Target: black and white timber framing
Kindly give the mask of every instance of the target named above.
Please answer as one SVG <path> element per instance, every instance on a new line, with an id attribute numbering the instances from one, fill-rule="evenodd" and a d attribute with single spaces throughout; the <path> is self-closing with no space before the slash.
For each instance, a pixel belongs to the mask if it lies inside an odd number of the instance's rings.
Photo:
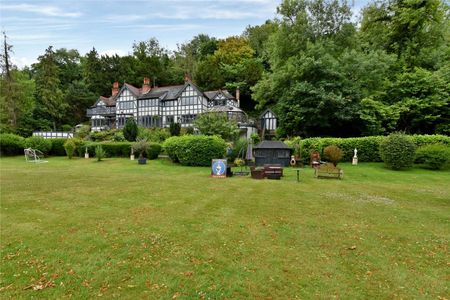
<path id="1" fill-rule="evenodd" d="M 221 90 L 202 92 L 189 78 L 185 78 L 185 84 L 161 87 L 150 87 L 150 78 L 144 78 L 143 88 L 137 88 L 125 82 L 119 90 L 119 83 L 115 82 L 112 89 L 112 96 L 108 98 L 101 96 L 91 108 L 87 109 L 87 115 L 91 120 L 92 131 L 98 131 L 116 128 L 119 129 L 123 128 L 127 119 L 133 117 L 140 126 L 148 128 L 157 127 L 169 127 L 171 123 L 179 123 L 183 127 L 191 127 L 196 116 L 205 112 L 216 112 L 225 113 L 229 118 L 237 121 L 239 127 L 249 136 L 257 131 L 254 125 L 250 125 L 247 115 L 239 107 L 239 101 L 226 90 Z M 269 116 L 275 120 L 269 122 L 270 126 L 264 129 L 268 130 L 276 130 L 276 119 L 272 111 Z"/>

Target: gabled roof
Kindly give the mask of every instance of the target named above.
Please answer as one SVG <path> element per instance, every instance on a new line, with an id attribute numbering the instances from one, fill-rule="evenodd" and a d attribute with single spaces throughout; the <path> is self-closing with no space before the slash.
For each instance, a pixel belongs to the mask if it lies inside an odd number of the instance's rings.
<path id="1" fill-rule="evenodd" d="M 235 98 L 227 91 L 229 90 L 217 90 L 213 91 L 208 91 L 204 92 L 205 96 L 210 100 L 212 100 L 216 98 L 219 93 L 221 93 L 225 98 L 235 100 Z"/>
<path id="2" fill-rule="evenodd" d="M 260 114 L 260 118 L 264 118 L 263 117 L 267 112 L 271 112 L 275 117 L 277 117 L 275 113 L 269 108 L 265 110 Z"/>
<path id="3" fill-rule="evenodd" d="M 140 96 L 141 92 L 141 89 L 139 88 L 137 88 L 127 83 L 124 83 L 124 84 L 122 88 L 119 92 L 118 94 L 120 94 L 124 88 L 127 88 L 136 98 Z"/>
<path id="4" fill-rule="evenodd" d="M 156 87 L 152 88 L 149 92 L 139 97 L 139 99 L 160 98 L 166 100 L 175 100 L 177 99 L 177 95 L 183 90 L 184 90 L 185 85 L 171 85 L 173 86 Z"/>
<path id="5" fill-rule="evenodd" d="M 265 141 L 267 140 L 263 141 L 253 148 L 256 149 L 292 149 L 289 147 L 284 143 L 280 141 Z"/>

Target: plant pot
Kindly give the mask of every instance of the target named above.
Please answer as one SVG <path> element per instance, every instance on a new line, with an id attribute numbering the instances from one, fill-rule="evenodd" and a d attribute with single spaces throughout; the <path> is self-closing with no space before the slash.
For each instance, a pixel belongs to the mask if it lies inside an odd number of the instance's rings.
<path id="1" fill-rule="evenodd" d="M 139 158 L 138 160 L 138 164 L 146 164 L 147 160 L 146 158 Z"/>

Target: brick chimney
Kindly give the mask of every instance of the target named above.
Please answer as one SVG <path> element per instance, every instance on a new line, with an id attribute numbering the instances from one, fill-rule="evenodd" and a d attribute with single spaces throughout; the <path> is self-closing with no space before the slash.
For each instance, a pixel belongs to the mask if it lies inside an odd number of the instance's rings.
<path id="1" fill-rule="evenodd" d="M 118 94 L 119 90 L 119 84 L 116 80 L 113 84 L 112 91 L 112 97 L 116 96 Z"/>
<path id="2" fill-rule="evenodd" d="M 191 81 L 191 79 L 188 73 L 185 73 L 184 80 L 185 82 L 190 81 Z"/>
<path id="3" fill-rule="evenodd" d="M 238 86 L 236 89 L 236 95 L 235 97 L 237 101 L 237 107 L 240 107 L 240 90 Z"/>
<path id="4" fill-rule="evenodd" d="M 143 83 L 141 91 L 142 94 L 144 94 L 148 93 L 151 89 L 150 82 L 150 78 L 145 77 Z"/>

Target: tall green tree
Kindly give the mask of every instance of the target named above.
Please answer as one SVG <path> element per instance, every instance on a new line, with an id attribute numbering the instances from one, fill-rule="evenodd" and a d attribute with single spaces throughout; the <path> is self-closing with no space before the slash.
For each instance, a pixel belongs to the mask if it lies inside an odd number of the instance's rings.
<path id="1" fill-rule="evenodd" d="M 57 64 L 55 53 L 52 46 L 49 46 L 46 50 L 44 55 L 38 57 L 38 63 L 34 64 L 33 67 L 35 72 L 37 108 L 41 114 L 43 114 L 48 120 L 52 122 L 53 128 L 56 131 L 64 117 L 68 108 L 68 104 L 64 102 L 64 95 L 61 89 L 61 83 L 59 78 L 60 74 L 60 70 Z"/>
<path id="2" fill-rule="evenodd" d="M 35 90 L 34 81 L 30 79 L 29 74 L 26 72 L 20 71 L 12 64 L 10 55 L 12 51 L 12 46 L 7 41 L 6 33 L 4 31 L 3 36 L 4 38 L 0 58 L 0 62 L 2 73 L 0 80 L 0 118 L 1 130 L 10 132 L 21 133 L 27 131 L 22 127 L 26 124 L 23 123 L 24 118 L 29 117 L 34 106 L 34 99 L 33 94 Z"/>

